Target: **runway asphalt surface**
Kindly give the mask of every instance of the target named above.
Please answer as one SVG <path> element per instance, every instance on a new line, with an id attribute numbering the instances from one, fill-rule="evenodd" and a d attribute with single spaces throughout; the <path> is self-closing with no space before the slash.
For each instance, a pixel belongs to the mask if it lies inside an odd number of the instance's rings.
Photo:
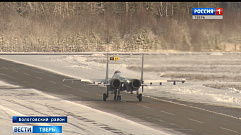
<path id="1" fill-rule="evenodd" d="M 82 83 L 71 84 L 71 82 L 63 82 L 63 79 L 68 77 L 32 67 L 0 59 L 0 80 L 1 80 L 27 88 L 33 88 L 54 96 L 77 103 L 83 104 L 99 110 L 111 113 L 134 121 L 154 128 L 162 130 L 163 127 L 169 129 L 168 131 L 172 132 L 172 130 L 185 134 L 198 135 L 237 135 L 241 134 L 241 109 L 235 108 L 228 108 L 217 106 L 212 106 L 172 100 L 163 98 L 156 99 L 143 96 L 143 102 L 139 102 L 135 94 L 131 94 L 124 92 L 121 93 L 122 97 L 122 102 L 113 101 L 113 97 L 112 93 L 106 102 L 102 101 L 102 95 L 107 90 L 103 87 L 89 85 L 85 85 Z"/>

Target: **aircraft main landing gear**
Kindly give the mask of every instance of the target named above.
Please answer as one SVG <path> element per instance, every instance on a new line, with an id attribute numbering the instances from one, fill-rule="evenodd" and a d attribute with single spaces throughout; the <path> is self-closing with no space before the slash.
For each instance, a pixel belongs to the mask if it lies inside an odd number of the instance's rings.
<path id="1" fill-rule="evenodd" d="M 106 100 L 108 97 L 106 93 L 104 93 L 103 96 L 103 101 L 107 101 Z"/>
<path id="2" fill-rule="evenodd" d="M 137 97 L 141 103 L 142 99 L 142 94 L 138 94 L 140 95 L 137 95 Z"/>
<path id="3" fill-rule="evenodd" d="M 114 95 L 114 101 L 116 101 L 117 93 L 116 95 L 117 92 L 115 90 Z"/>
<path id="4" fill-rule="evenodd" d="M 105 92 L 103 95 L 103 101 L 107 101 L 106 100 L 109 96 L 109 88 L 107 87 L 106 86 L 107 94 Z"/>

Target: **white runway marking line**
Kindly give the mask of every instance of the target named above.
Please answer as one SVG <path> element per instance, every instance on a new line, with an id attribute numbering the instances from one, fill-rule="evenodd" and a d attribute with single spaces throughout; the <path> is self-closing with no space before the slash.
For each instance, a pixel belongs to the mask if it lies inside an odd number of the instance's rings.
<path id="1" fill-rule="evenodd" d="M 158 118 L 147 117 L 145 118 L 156 120 L 162 122 L 166 122 L 166 121 L 158 119 Z"/>
<path id="2" fill-rule="evenodd" d="M 87 91 L 81 90 L 82 92 L 89 93 Z"/>
<path id="3" fill-rule="evenodd" d="M 221 129 L 232 132 L 236 133 L 240 133 L 239 132 L 229 129 L 221 127 L 220 126 Z"/>
<path id="4" fill-rule="evenodd" d="M 19 72 L 17 70 L 13 70 L 15 72 Z"/>
<path id="5" fill-rule="evenodd" d="M 136 104 L 145 108 L 149 108 L 149 107 L 142 105 L 138 104 Z"/>
<path id="6" fill-rule="evenodd" d="M 56 82 L 50 81 L 49 82 L 56 84 Z"/>
<path id="7" fill-rule="evenodd" d="M 175 114 L 164 111 L 161 111 L 161 112 L 166 114 L 173 115 L 174 117 Z"/>
<path id="8" fill-rule="evenodd" d="M 174 123 L 170 123 L 170 125 L 177 126 L 178 126 L 178 125 Z"/>
<path id="9" fill-rule="evenodd" d="M 96 94 L 98 96 L 102 96 L 104 95 Z"/>
<path id="10" fill-rule="evenodd" d="M 199 121 L 194 119 L 188 118 L 188 120 L 192 121 L 203 124 L 205 122 Z"/>
<path id="11" fill-rule="evenodd" d="M 24 74 L 29 76 L 31 74 L 24 73 Z"/>
<path id="12" fill-rule="evenodd" d="M 34 78 L 41 79 L 43 78 L 37 77 Z"/>
<path id="13" fill-rule="evenodd" d="M 65 87 L 72 88 L 70 86 L 64 85 Z"/>

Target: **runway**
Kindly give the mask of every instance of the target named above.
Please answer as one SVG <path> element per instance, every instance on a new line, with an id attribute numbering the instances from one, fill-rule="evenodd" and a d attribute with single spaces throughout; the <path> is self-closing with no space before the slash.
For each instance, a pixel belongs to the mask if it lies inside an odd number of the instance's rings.
<path id="1" fill-rule="evenodd" d="M 120 102 L 113 101 L 113 94 L 108 98 L 106 103 L 102 101 L 102 95 L 105 91 L 104 87 L 93 86 L 89 85 L 84 85 L 84 83 L 75 84 L 71 84 L 71 82 L 63 82 L 64 76 L 47 71 L 24 65 L 15 63 L 0 59 L 0 79 L 10 83 L 25 87 L 26 88 L 33 88 L 66 100 L 86 105 L 96 109 L 111 113 L 137 122 L 160 130 L 163 127 L 170 129 L 170 133 L 173 130 L 181 133 L 195 135 L 209 135 L 207 134 L 216 135 L 232 135 L 241 134 L 241 121 L 239 118 L 241 109 L 236 109 L 205 105 L 171 100 L 162 98 L 158 99 L 143 96 L 143 102 L 139 102 L 135 94 L 129 94 L 122 91 L 122 101 Z"/>

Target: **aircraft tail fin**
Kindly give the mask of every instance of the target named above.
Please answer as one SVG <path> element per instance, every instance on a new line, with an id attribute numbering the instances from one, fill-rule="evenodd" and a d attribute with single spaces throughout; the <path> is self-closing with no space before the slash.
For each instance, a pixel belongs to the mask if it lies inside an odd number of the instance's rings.
<path id="1" fill-rule="evenodd" d="M 142 62 L 141 75 L 141 82 L 143 85 L 143 70 L 144 66 L 143 68 L 144 64 L 144 52 L 142 55 Z"/>
<path id="2" fill-rule="evenodd" d="M 107 59 L 106 72 L 105 84 L 109 83 L 108 82 L 108 77 L 109 63 L 109 57 L 107 52 L 106 56 L 107 54 Z"/>

